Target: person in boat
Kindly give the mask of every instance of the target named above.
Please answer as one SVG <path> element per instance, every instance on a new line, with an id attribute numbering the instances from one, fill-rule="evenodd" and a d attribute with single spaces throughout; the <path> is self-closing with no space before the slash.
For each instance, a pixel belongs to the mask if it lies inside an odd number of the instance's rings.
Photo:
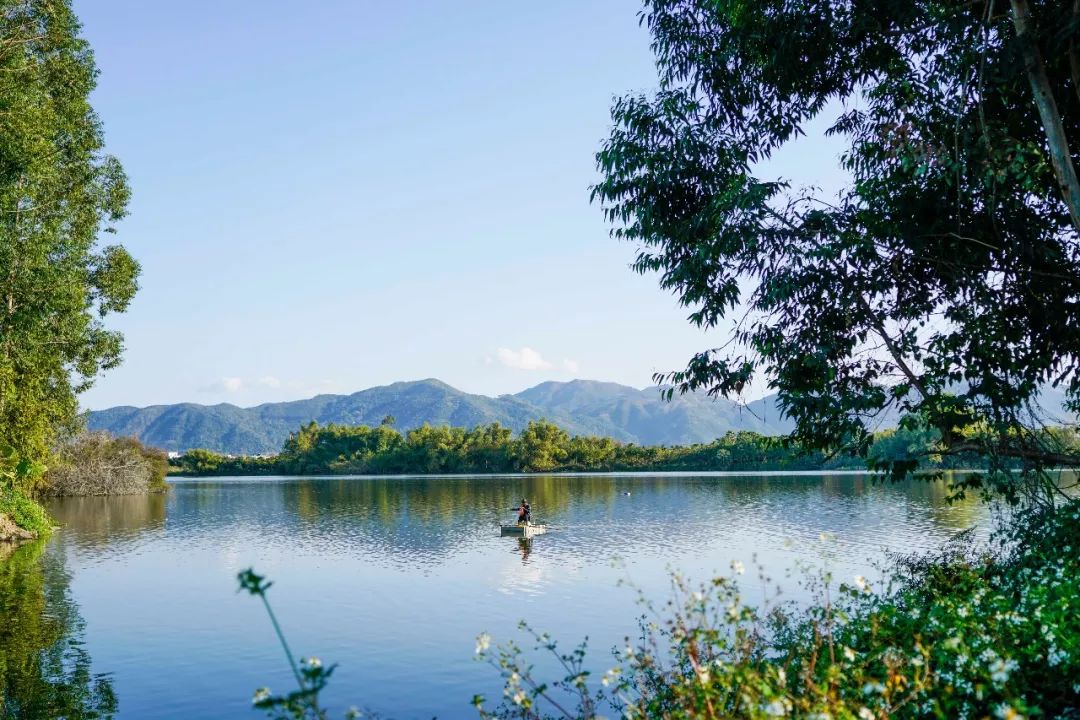
<path id="1" fill-rule="evenodd" d="M 518 513 L 517 520 L 518 524 L 524 524 L 531 521 L 531 508 L 526 499 L 522 497 L 521 504 L 517 509 Z"/>

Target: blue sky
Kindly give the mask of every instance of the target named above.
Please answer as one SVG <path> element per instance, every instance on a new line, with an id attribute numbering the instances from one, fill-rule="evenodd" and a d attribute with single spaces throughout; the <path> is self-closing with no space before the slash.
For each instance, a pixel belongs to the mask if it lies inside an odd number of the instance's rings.
<path id="1" fill-rule="evenodd" d="M 592 157 L 609 128 L 609 108 L 614 95 L 652 89 L 656 77 L 646 31 L 637 24 L 638 3 L 626 0 L 559 0 L 531 4 L 473 0 L 459 2 L 253 1 L 161 3 L 130 0 L 74 0 L 101 72 L 93 103 L 104 121 L 108 151 L 121 158 L 135 194 L 118 236 L 143 264 L 142 287 L 129 312 L 110 321 L 126 335 L 125 361 L 82 397 L 86 408 L 180 402 L 249 404 L 356 390 L 400 380 L 436 377 L 464 390 L 492 395 L 517 391 L 545 380 L 580 377 L 647 386 L 654 371 L 680 368 L 692 353 L 723 340 L 692 328 L 674 298 L 628 268 L 636 248 L 611 239 L 598 207 L 588 204 L 588 187 L 596 178 Z M 832 171 L 838 148 L 817 141 L 775 160 L 777 174 Z"/>

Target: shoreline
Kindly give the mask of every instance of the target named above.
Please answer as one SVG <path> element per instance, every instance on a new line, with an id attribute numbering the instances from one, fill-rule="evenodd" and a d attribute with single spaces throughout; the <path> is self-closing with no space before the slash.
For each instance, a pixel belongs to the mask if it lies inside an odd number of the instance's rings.
<path id="1" fill-rule="evenodd" d="M 494 473 L 429 473 L 373 474 L 353 473 L 331 474 L 322 473 L 308 474 L 287 473 L 275 474 L 244 474 L 230 473 L 199 475 L 170 474 L 165 481 L 181 480 L 187 482 L 220 479 L 252 479 L 275 480 L 312 479 L 440 479 L 483 478 L 487 479 L 549 477 L 731 477 L 785 477 L 789 476 L 818 477 L 841 475 L 848 476 L 874 476 L 887 474 L 878 471 L 849 469 L 832 470 L 724 470 L 696 471 L 690 470 L 668 471 L 629 470 L 625 471 L 585 471 Z M 979 471 L 967 469 L 949 469 L 941 472 L 948 473 L 966 473 Z M 922 479 L 917 475 L 912 475 L 912 479 Z"/>

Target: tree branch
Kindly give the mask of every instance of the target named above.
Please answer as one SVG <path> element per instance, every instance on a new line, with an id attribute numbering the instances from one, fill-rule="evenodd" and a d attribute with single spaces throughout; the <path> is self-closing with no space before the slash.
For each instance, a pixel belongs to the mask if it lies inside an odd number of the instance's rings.
<path id="1" fill-rule="evenodd" d="M 1074 454 L 1055 452 L 1001 443 L 994 446 L 989 446 L 992 451 L 999 456 L 1024 460 L 1034 460 L 1058 467 L 1080 467 L 1080 454 Z M 988 445 L 967 441 L 953 444 L 934 454 L 947 455 L 955 455 L 966 453 L 986 454 Z"/>

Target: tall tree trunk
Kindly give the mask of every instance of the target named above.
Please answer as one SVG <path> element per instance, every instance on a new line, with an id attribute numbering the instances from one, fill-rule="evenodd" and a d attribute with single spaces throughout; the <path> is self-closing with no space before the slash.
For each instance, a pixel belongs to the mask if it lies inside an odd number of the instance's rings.
<path id="1" fill-rule="evenodd" d="M 1060 115 L 1038 47 L 1034 25 L 1027 0 L 1011 0 L 1012 14 L 1028 78 L 1032 88 L 1036 106 L 1046 134 L 1052 163 L 1063 198 L 1069 210 L 1074 229 L 1080 234 L 1080 184 L 1071 156 Z"/>

